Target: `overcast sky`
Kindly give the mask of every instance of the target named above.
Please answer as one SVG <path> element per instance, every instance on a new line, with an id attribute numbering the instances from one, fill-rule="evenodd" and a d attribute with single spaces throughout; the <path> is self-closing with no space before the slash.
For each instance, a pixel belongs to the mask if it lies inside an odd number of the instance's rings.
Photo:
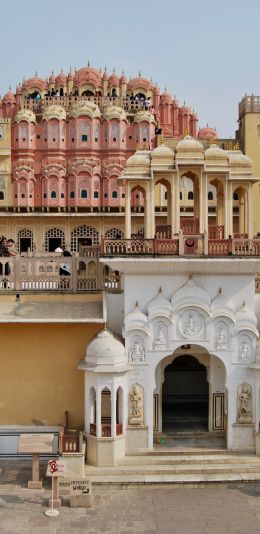
<path id="1" fill-rule="evenodd" d="M 114 67 L 119 75 L 123 68 L 127 76 L 135 77 L 141 69 L 142 75 L 157 81 L 162 91 L 166 85 L 171 94 L 176 94 L 181 104 L 185 102 L 198 113 L 200 126 L 209 125 L 216 128 L 220 137 L 233 136 L 236 128 L 238 103 L 245 93 L 260 95 L 260 0 L 217 0 L 213 1 L 199 0 L 169 0 L 138 2 L 134 0 L 127 2 L 116 0 L 40 0 L 0 0 L 1 11 L 0 92 L 3 96 L 11 84 L 13 90 L 23 77 L 31 77 L 37 71 L 41 77 L 49 76 L 53 68 L 57 75 L 62 66 L 67 73 L 70 66 L 80 68 L 90 62 L 91 66 L 104 69 L 105 64 L 110 72 Z"/>

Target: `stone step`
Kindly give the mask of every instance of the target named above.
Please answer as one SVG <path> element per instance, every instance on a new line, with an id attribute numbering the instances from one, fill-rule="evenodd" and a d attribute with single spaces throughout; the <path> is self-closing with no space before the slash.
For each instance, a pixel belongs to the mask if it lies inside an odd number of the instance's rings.
<path id="1" fill-rule="evenodd" d="M 119 475 L 144 475 L 151 474 L 149 475 L 178 474 L 190 474 L 225 473 L 247 473 L 260 471 L 259 468 L 259 464 L 233 464 L 221 465 L 217 464 L 193 465 L 194 466 L 182 464 L 183 465 L 167 465 L 151 466 L 147 465 L 139 466 L 124 466 L 124 468 L 118 466 L 114 468 L 108 467 L 96 468 L 96 470 L 89 469 L 86 466 L 86 473 L 91 476 L 102 475 L 116 476 Z"/>
<path id="2" fill-rule="evenodd" d="M 149 455 L 129 456 L 119 461 L 118 465 L 122 466 L 129 465 L 141 466 L 146 465 L 178 465 L 183 463 L 192 465 L 197 464 L 208 464 L 212 463 L 223 464 L 250 464 L 252 462 L 260 468 L 260 456 L 259 458 L 254 455 L 225 454 L 208 454 L 196 455 L 187 454 L 171 455 L 159 455 L 153 456 Z"/>
<path id="3" fill-rule="evenodd" d="M 255 482 L 260 481 L 260 475 L 259 470 L 251 473 L 210 473 L 204 474 L 198 473 L 188 474 L 161 474 L 155 475 L 149 474 L 129 475 L 96 475 L 90 477 L 93 485 L 96 486 L 110 486 L 112 485 L 121 487 L 125 487 L 133 485 L 144 485 L 148 484 L 153 485 L 163 485 L 167 484 L 174 485 L 198 485 L 222 483 L 230 483 Z"/>

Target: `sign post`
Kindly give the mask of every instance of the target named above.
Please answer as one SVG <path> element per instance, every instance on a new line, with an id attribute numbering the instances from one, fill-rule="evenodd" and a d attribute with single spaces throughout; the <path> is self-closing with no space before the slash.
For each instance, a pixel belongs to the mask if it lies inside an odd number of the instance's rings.
<path id="1" fill-rule="evenodd" d="M 51 499 L 49 499 L 49 504 L 50 510 L 46 510 L 45 513 L 46 516 L 53 517 L 59 515 L 59 511 L 55 508 L 61 508 L 61 500 L 59 496 L 59 477 L 64 477 L 66 470 L 66 461 L 58 459 L 56 461 L 55 459 L 49 461 L 47 469 L 46 476 L 51 476 L 52 480 L 52 492 Z"/>
<path id="2" fill-rule="evenodd" d="M 70 481 L 70 507 L 91 507 L 92 503 L 91 481 L 86 479 L 76 479 Z"/>
<path id="3" fill-rule="evenodd" d="M 52 449 L 54 437 L 54 434 L 38 434 L 21 434 L 20 436 L 18 448 L 18 453 L 28 453 L 32 454 L 32 480 L 28 482 L 28 489 L 42 489 L 42 482 L 39 478 L 39 454 L 48 453 L 52 453 Z"/>
<path id="4" fill-rule="evenodd" d="M 54 473 L 58 471 L 58 468 L 56 460 L 53 460 L 49 462 L 50 470 L 51 470 L 52 486 L 51 506 L 51 509 L 45 511 L 45 515 L 51 517 L 55 517 L 59 515 L 59 511 L 53 507 L 54 501 L 54 480 L 58 481 L 58 477 L 56 478 L 54 478 Z"/>

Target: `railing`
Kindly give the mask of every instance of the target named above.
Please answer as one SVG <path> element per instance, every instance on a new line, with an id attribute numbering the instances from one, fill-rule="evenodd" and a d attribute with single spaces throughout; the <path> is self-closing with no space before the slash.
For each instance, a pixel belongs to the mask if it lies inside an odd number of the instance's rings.
<path id="1" fill-rule="evenodd" d="M 104 437 L 111 437 L 111 424 L 102 424 L 101 427 L 101 436 Z M 90 423 L 90 435 L 96 436 L 97 429 L 96 428 L 96 424 L 94 423 Z M 117 436 L 122 434 L 122 424 L 120 423 L 118 424 L 116 424 L 116 434 Z"/>
<path id="2" fill-rule="evenodd" d="M 208 235 L 210 240 L 211 238 L 212 240 L 216 239 L 224 239 L 224 226 L 222 225 L 209 225 Z"/>
<path id="3" fill-rule="evenodd" d="M 190 217 L 181 217 L 180 222 L 180 227 L 184 235 L 190 235 L 199 234 L 199 220 L 198 218 Z"/>
<path id="4" fill-rule="evenodd" d="M 254 113 L 259 113 L 260 111 L 260 96 L 256 96 L 252 95 L 253 96 L 245 96 L 239 104 L 239 117 L 240 117 L 245 113 L 249 112 Z"/>
<path id="5" fill-rule="evenodd" d="M 208 255 L 219 256 L 224 256 L 229 254 L 230 252 L 230 240 L 226 239 L 209 239 L 208 244 Z"/>
<path id="6" fill-rule="evenodd" d="M 120 276 L 112 271 L 103 275 L 103 266 L 98 261 L 98 247 L 90 247 L 90 249 L 84 251 L 85 255 L 83 256 L 62 257 L 57 255 L 31 256 L 0 257 L 0 291 L 14 291 L 18 292 L 27 291 L 74 292 L 93 291 L 105 289 L 109 291 L 120 290 Z"/>
<path id="7" fill-rule="evenodd" d="M 67 110 L 71 108 L 75 103 L 80 102 L 92 102 L 96 104 L 102 110 L 111 105 L 119 106 L 121 107 L 130 113 L 134 113 L 145 108 L 145 103 L 141 100 L 134 100 L 129 97 L 97 96 L 77 96 L 68 95 L 64 96 L 46 96 L 40 100 L 28 98 L 23 98 L 23 106 L 25 109 L 29 109 L 36 113 L 42 113 L 47 106 L 54 105 L 60 105 Z"/>
<path id="8" fill-rule="evenodd" d="M 156 239 L 171 239 L 171 225 L 158 225 L 156 226 L 155 235 Z"/>
<path id="9" fill-rule="evenodd" d="M 61 436 L 62 442 L 62 452 L 69 453 L 80 452 L 80 436 L 77 434 L 67 434 L 69 435 L 64 434 Z"/>
<path id="10" fill-rule="evenodd" d="M 105 256 L 116 256 L 120 255 L 124 256 L 147 255 L 192 256 L 196 255 L 201 256 L 260 256 L 260 238 L 252 239 L 208 239 L 207 234 L 187 235 L 183 235 L 181 231 L 174 239 L 102 239 L 101 248 L 101 254 Z"/>
<path id="11" fill-rule="evenodd" d="M 154 254 L 154 239 L 102 239 L 101 246 L 102 253 L 105 255 L 126 255 L 128 254 L 133 255 Z"/>

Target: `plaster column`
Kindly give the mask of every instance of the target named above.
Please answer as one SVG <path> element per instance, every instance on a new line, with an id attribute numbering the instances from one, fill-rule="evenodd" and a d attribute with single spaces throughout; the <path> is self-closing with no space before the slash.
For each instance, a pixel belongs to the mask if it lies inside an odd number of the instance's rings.
<path id="1" fill-rule="evenodd" d="M 111 437 L 114 438 L 116 437 L 116 403 L 117 395 L 116 386 L 114 383 L 111 390 Z"/>
<path id="2" fill-rule="evenodd" d="M 252 192 L 252 183 L 248 184 L 247 204 L 247 226 L 248 238 L 251 239 L 253 238 L 253 211 Z"/>
<path id="3" fill-rule="evenodd" d="M 217 211 L 216 224 L 220 226 L 223 225 L 225 226 L 225 212 L 224 199 L 224 195 L 223 190 L 221 185 L 218 185 L 217 190 Z"/>
<path id="4" fill-rule="evenodd" d="M 176 189 L 175 184 L 175 179 L 174 174 L 171 178 L 171 189 L 170 193 L 171 199 L 171 218 L 170 222 L 171 226 L 171 237 L 173 238 L 175 233 L 176 223 L 176 212 L 174 204 L 175 200 L 176 191 L 174 190 Z"/>
<path id="5" fill-rule="evenodd" d="M 150 184 L 150 196 L 151 200 L 150 209 L 150 215 L 151 219 L 150 223 L 151 227 L 151 237 L 154 238 L 155 234 L 155 226 L 156 228 L 155 221 L 155 191 L 154 180 L 151 180 L 149 186 Z"/>
<path id="6" fill-rule="evenodd" d="M 229 235 L 233 236 L 233 188 L 231 183 L 227 181 L 226 188 L 226 200 L 225 204 L 226 212 L 226 221 L 227 221 L 225 225 L 225 236 L 227 239 Z"/>
<path id="7" fill-rule="evenodd" d="M 206 173 L 203 177 L 202 173 L 201 171 L 200 182 L 200 207 L 199 212 L 200 210 L 200 233 L 201 233 L 205 234 L 206 231 L 208 234 L 208 177 Z"/>
<path id="8" fill-rule="evenodd" d="M 154 224 L 151 223 L 152 217 L 154 221 L 154 205 L 152 205 L 151 200 L 150 187 L 151 189 L 151 182 L 146 184 L 145 204 L 144 209 L 145 210 L 144 217 L 144 238 L 147 239 L 153 239 L 155 231 L 152 234 L 152 229 L 154 230 Z"/>
<path id="9" fill-rule="evenodd" d="M 201 224 L 201 186 L 200 181 L 201 183 L 201 178 L 200 176 L 199 181 L 195 180 L 194 181 L 194 198 L 193 202 L 194 206 L 194 218 L 199 218 L 199 228 Z"/>
<path id="10" fill-rule="evenodd" d="M 131 193 L 130 186 L 129 182 L 126 182 L 125 189 L 125 238 L 127 239 L 131 239 Z"/>
<path id="11" fill-rule="evenodd" d="M 122 389 L 122 430 L 123 434 L 126 434 L 127 425 L 128 421 L 128 392 L 126 383 L 124 383 L 124 387 Z"/>
<path id="12" fill-rule="evenodd" d="M 242 233 L 246 233 L 246 215 L 245 211 L 246 211 L 245 207 L 246 203 L 246 193 L 243 189 L 243 193 L 239 193 L 239 233 L 244 234 Z"/>
<path id="13" fill-rule="evenodd" d="M 180 185 L 179 172 L 175 175 L 174 179 L 175 187 L 175 231 L 174 233 L 178 234 L 180 229 Z"/>
<path id="14" fill-rule="evenodd" d="M 101 418 L 101 395 L 102 391 L 100 385 L 97 389 L 96 394 L 96 437 L 102 437 Z"/>

